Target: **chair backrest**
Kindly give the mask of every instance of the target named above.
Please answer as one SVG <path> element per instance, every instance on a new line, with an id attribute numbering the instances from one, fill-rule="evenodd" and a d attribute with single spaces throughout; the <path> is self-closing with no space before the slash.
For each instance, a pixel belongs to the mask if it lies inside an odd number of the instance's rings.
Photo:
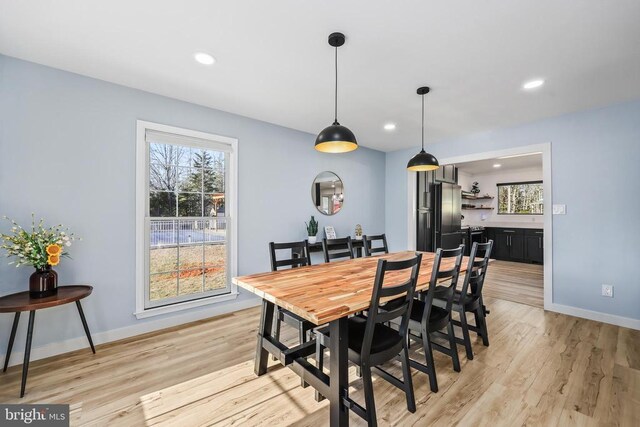
<path id="1" fill-rule="evenodd" d="M 462 297 L 468 300 L 474 300 L 481 297 L 482 288 L 485 280 L 488 266 L 494 241 L 490 240 L 486 243 L 479 243 L 475 242 L 472 246 L 470 253 L 468 265 L 461 291 Z"/>
<path id="2" fill-rule="evenodd" d="M 422 322 L 425 323 L 429 320 L 432 308 L 433 300 L 436 295 L 441 299 L 446 300 L 446 310 L 450 312 L 452 307 L 453 297 L 457 285 L 464 252 L 464 245 L 460 245 L 457 249 L 444 249 L 438 248 L 435 255 L 428 291 L 421 293 L 421 298 L 425 303 L 425 308 L 423 315 Z M 442 261 L 455 257 L 452 268 L 443 269 Z"/>
<path id="3" fill-rule="evenodd" d="M 347 258 L 354 259 L 354 254 L 351 237 L 349 236 L 345 238 L 329 239 L 323 239 L 323 250 L 324 254 L 325 262 L 329 262 L 333 259 L 342 258 Z"/>
<path id="4" fill-rule="evenodd" d="M 291 268 L 311 265 L 311 261 L 309 249 L 308 240 L 303 240 L 303 241 L 280 243 L 270 242 L 269 246 L 271 265 L 271 271 L 277 271 L 281 267 L 290 266 Z M 283 258 L 278 260 L 276 252 L 279 250 L 289 250 L 290 258 Z"/>
<path id="5" fill-rule="evenodd" d="M 415 253 L 415 257 L 401 261 L 392 261 L 385 259 L 378 260 L 377 268 L 370 307 L 368 312 L 362 348 L 363 358 L 370 354 L 376 325 L 385 323 L 397 318 L 401 318 L 400 326 L 398 332 L 403 338 L 407 332 L 408 323 L 422 260 L 422 253 Z M 408 280 L 398 284 L 385 284 L 385 274 L 390 271 L 396 272 L 411 269 Z M 381 299 L 391 299 L 385 304 L 381 306 Z M 400 276 L 406 276 L 400 272 Z"/>
<path id="6" fill-rule="evenodd" d="M 382 253 L 389 254 L 386 237 L 386 234 L 382 234 L 378 235 L 369 236 L 365 235 L 363 237 L 363 243 L 365 256 L 370 256 L 376 253 Z M 373 243 L 378 241 L 382 241 L 382 246 L 373 247 Z"/>

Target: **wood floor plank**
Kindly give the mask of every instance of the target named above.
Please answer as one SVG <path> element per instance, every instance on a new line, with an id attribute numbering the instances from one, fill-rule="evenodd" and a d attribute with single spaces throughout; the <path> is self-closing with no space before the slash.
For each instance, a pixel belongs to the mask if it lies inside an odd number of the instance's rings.
<path id="1" fill-rule="evenodd" d="M 313 388 L 302 389 L 298 377 L 291 371 L 271 361 L 268 373 L 260 378 L 252 374 L 259 310 L 254 308 L 223 316 L 99 346 L 96 356 L 85 350 L 32 362 L 26 397 L 19 400 L 20 366 L 0 375 L 0 401 L 7 403 L 70 403 L 72 426 L 229 426 L 315 426 L 328 424 L 328 402 L 315 403 Z M 375 376 L 374 385 L 379 425 L 401 426 L 448 425 L 542 425 L 546 426 L 585 425 L 640 426 L 640 343 L 638 331 L 548 312 L 532 306 L 487 297 L 485 302 L 491 310 L 488 320 L 491 346 L 485 348 L 478 337 L 472 335 L 475 358 L 471 362 L 466 359 L 462 345 L 458 349 L 462 369 L 460 373 L 453 371 L 449 357 L 436 352 L 435 361 L 440 390 L 437 394 L 430 391 L 427 375 L 412 370 L 417 406 L 416 413 L 407 412 L 404 393 Z M 363 403 L 362 382 L 350 367 L 350 396 Z M 283 340 L 295 342 L 297 332 L 284 326 Z M 366 424 L 352 413 L 350 423 L 356 427 Z M 417 345 L 410 352 L 417 359 L 424 357 Z M 392 361 L 388 369 L 399 375 L 397 363 Z"/>

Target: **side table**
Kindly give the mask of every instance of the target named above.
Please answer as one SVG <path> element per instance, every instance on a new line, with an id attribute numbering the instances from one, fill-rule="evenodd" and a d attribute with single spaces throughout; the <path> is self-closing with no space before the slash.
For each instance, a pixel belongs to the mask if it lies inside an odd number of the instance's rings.
<path id="1" fill-rule="evenodd" d="M 7 370 L 11 353 L 15 338 L 20 316 L 22 312 L 29 311 L 29 318 L 27 335 L 22 372 L 22 380 L 20 397 L 24 396 L 27 378 L 35 317 L 35 312 L 38 310 L 75 302 L 87 337 L 92 351 L 95 355 L 95 349 L 86 320 L 80 301 L 88 296 L 92 293 L 93 287 L 86 285 L 72 285 L 68 286 L 60 286 L 56 295 L 43 298 L 30 298 L 28 291 L 8 295 L 0 297 L 0 313 L 15 313 L 14 319 L 4 364 L 3 373 Z"/>

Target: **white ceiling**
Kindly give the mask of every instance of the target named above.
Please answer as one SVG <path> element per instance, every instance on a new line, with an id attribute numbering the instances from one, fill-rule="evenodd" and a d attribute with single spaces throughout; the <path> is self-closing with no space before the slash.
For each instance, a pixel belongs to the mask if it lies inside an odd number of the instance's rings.
<path id="1" fill-rule="evenodd" d="M 427 99 L 427 142 L 524 122 L 640 97 L 640 2 L 636 0 L 584 0 L 578 1 L 532 0 L 384 1 L 380 0 L 322 1 L 278 0 L 215 1 L 211 0 L 113 0 L 100 2 L 83 0 L 3 0 L 0 4 L 0 52 L 15 57 L 317 134 L 333 120 L 333 51 L 326 42 L 329 32 L 343 31 L 348 41 L 340 50 L 340 122 L 353 130 L 361 145 L 387 151 L 420 145 L 420 100 L 415 88 L 426 84 L 433 88 Z M 214 66 L 203 66 L 193 62 L 193 52 L 205 50 L 218 59 Z M 541 89 L 531 93 L 521 90 L 522 82 L 539 77 L 547 81 Z M 382 125 L 389 121 L 397 123 L 396 132 L 384 132 Z"/>
<path id="2" fill-rule="evenodd" d="M 498 158 L 482 160 L 456 164 L 460 172 L 461 171 L 473 175 L 492 173 L 508 170 L 528 169 L 532 169 L 536 168 L 542 170 L 542 153 L 538 153 L 532 155 L 507 158 Z M 495 164 L 500 164 L 499 168 L 494 167 Z"/>

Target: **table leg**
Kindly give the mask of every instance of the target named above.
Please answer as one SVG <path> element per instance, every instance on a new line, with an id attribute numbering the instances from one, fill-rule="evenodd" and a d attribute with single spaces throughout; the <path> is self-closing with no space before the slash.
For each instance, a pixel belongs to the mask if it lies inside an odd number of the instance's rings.
<path id="1" fill-rule="evenodd" d="M 343 399 L 346 395 L 348 387 L 348 319 L 345 317 L 330 322 L 330 340 L 329 344 L 330 354 L 330 393 L 327 397 L 330 401 L 330 426 L 349 426 L 349 416 L 348 409 L 343 403 Z"/>
<path id="2" fill-rule="evenodd" d="M 18 324 L 21 312 L 16 312 L 14 318 L 10 337 L 7 349 L 3 371 L 4 373 L 7 370 L 12 349 L 14 342 Z"/>
<path id="3" fill-rule="evenodd" d="M 28 370 L 30 358 L 30 354 L 32 342 L 34 322 L 35 318 L 35 310 L 30 311 L 28 324 L 27 337 L 26 341 L 24 359 L 22 371 L 22 377 L 21 392 L 20 397 L 22 398 L 24 396 L 26 385 Z"/>
<path id="4" fill-rule="evenodd" d="M 257 338 L 257 343 L 254 370 L 255 374 L 259 376 L 265 374 L 267 370 L 267 366 L 269 355 L 268 351 L 263 346 L 263 337 L 271 336 L 272 330 L 274 310 L 274 304 L 267 301 L 268 300 L 263 300 L 261 318 Z"/>
<path id="5" fill-rule="evenodd" d="M 96 352 L 90 333 L 82 307 L 80 301 L 76 301 L 77 308 L 80 315 L 83 326 L 91 348 L 93 353 L 95 354 Z"/>

